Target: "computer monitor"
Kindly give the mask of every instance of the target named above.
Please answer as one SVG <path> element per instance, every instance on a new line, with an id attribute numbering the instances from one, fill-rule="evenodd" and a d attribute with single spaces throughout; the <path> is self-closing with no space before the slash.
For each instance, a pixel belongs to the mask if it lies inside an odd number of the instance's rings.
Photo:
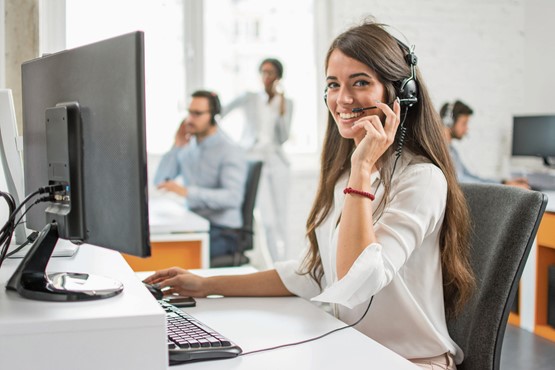
<path id="1" fill-rule="evenodd" d="M 148 210 L 144 91 L 144 35 L 139 31 L 95 43 L 49 55 L 23 63 L 22 68 L 24 162 L 25 191 L 27 195 L 44 186 L 58 186 L 50 201 L 40 203 L 27 210 L 27 227 L 42 232 L 8 283 L 8 289 L 17 290 L 22 296 L 33 299 L 63 301 L 85 300 L 111 297 L 122 291 L 121 283 L 86 274 L 72 273 L 61 273 L 45 276 L 45 268 L 58 237 L 81 243 L 87 243 L 139 256 L 150 256 Z"/>
<path id="2" fill-rule="evenodd" d="M 555 115 L 544 115 L 542 116 L 517 116 L 513 117 L 513 128 L 512 151 L 512 156 L 537 156 L 542 158 L 546 166 L 553 166 L 549 157 L 555 157 Z"/>

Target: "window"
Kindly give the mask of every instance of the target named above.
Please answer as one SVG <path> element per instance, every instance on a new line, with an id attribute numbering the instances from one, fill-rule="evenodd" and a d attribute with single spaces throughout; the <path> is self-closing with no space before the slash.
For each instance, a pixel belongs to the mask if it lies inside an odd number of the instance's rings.
<path id="1" fill-rule="evenodd" d="M 286 96 L 293 100 L 294 105 L 290 140 L 286 143 L 286 150 L 293 153 L 315 152 L 317 147 L 317 110 L 316 75 L 314 29 L 314 9 L 313 0 L 204 0 L 204 79 L 206 87 L 218 92 L 224 104 L 246 91 L 260 91 L 262 87 L 258 70 L 260 61 L 268 57 L 275 57 L 284 64 L 284 76 L 281 82 Z M 225 119 L 223 128 L 233 137 L 238 138 L 243 117 L 235 112 Z"/>
<path id="2" fill-rule="evenodd" d="M 86 1 L 66 1 L 66 47 L 70 48 L 138 30 L 145 31 L 145 72 L 146 94 L 147 147 L 149 152 L 160 153 L 167 151 L 173 143 L 173 136 L 186 108 L 184 56 L 184 14 L 182 0 L 117 0 L 96 0 Z"/>
<path id="3" fill-rule="evenodd" d="M 219 93 L 224 104 L 245 91 L 262 89 L 258 71 L 259 62 L 266 57 L 276 57 L 282 61 L 285 71 L 282 83 L 286 95 L 294 101 L 294 108 L 291 135 L 285 149 L 292 153 L 314 153 L 317 149 L 317 108 L 321 94 L 317 93 L 314 31 L 314 0 L 186 0 L 81 0 L 65 2 L 66 26 L 66 47 L 70 48 L 137 30 L 145 31 L 145 43 L 147 143 L 149 153 L 163 153 L 172 146 L 175 129 L 185 115 L 189 100 L 188 94 L 198 87 L 214 90 Z M 235 127 L 231 122 L 241 120 L 240 114 L 227 116 L 224 128 Z M 239 130 L 231 129 L 238 135 Z"/>

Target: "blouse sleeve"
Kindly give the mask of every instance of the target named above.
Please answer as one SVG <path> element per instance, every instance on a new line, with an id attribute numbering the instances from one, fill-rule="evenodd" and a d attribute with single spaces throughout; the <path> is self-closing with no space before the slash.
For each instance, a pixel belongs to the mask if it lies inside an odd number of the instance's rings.
<path id="1" fill-rule="evenodd" d="M 295 295 L 307 299 L 309 299 L 321 293 L 321 290 L 317 283 L 307 274 L 299 274 L 300 269 L 300 265 L 299 261 L 292 260 L 290 261 L 283 261 L 274 263 L 274 266 L 280 278 L 288 290 Z M 325 280 L 322 281 L 322 286 L 325 286 Z"/>
<path id="2" fill-rule="evenodd" d="M 284 115 L 278 115 L 278 116 L 275 128 L 275 133 L 277 141 L 280 145 L 284 143 L 289 139 L 291 127 L 291 122 L 293 110 L 293 101 L 287 98 L 285 102 L 286 106 Z"/>
<path id="3" fill-rule="evenodd" d="M 313 298 L 313 300 L 340 304 L 348 308 L 352 308 L 368 300 L 372 296 L 389 284 L 417 247 L 421 245 L 426 237 L 442 224 L 446 204 L 447 184 L 444 175 L 437 167 L 430 164 L 418 164 L 409 166 L 392 185 L 393 195 L 384 213 L 375 226 L 375 232 L 378 242 L 370 244 L 360 255 L 343 278 L 330 285 L 319 295 Z"/>
<path id="4" fill-rule="evenodd" d="M 222 118 L 224 117 L 232 111 L 240 107 L 244 107 L 246 104 L 248 100 L 248 93 L 244 93 L 233 100 L 224 106 L 222 108 L 220 114 Z"/>

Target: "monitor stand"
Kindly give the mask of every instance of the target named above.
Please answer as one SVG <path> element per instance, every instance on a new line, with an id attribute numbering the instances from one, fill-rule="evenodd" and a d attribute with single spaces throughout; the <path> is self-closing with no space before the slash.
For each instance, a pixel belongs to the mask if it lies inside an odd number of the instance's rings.
<path id="1" fill-rule="evenodd" d="M 59 239 L 52 253 L 51 257 L 73 257 L 77 252 L 79 248 L 79 244 L 75 244 L 68 240 L 64 239 Z M 7 258 L 12 259 L 19 259 L 24 258 L 31 248 L 33 244 L 31 243 L 27 245 L 20 249 L 20 244 L 12 241 L 8 250 L 7 254 Z M 17 250 L 17 252 L 13 252 Z"/>
<path id="2" fill-rule="evenodd" d="M 115 296 L 123 290 L 123 285 L 119 282 L 108 278 L 82 273 L 65 272 L 46 275 L 46 267 L 59 237 L 57 224 L 53 222 L 45 226 L 31 248 L 14 273 L 7 284 L 6 289 L 17 291 L 24 298 L 46 301 L 79 301 L 103 299 Z"/>

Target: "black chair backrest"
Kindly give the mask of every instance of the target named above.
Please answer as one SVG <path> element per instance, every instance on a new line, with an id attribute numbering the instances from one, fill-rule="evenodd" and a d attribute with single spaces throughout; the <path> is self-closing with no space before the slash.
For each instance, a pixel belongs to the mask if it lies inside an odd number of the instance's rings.
<path id="1" fill-rule="evenodd" d="M 262 161 L 249 161 L 248 166 L 248 170 L 244 198 L 242 208 L 242 215 L 243 219 L 242 234 L 243 243 L 242 250 L 248 250 L 253 248 L 253 233 L 254 215 L 253 217 L 254 210 L 263 163 Z"/>
<path id="2" fill-rule="evenodd" d="M 477 280 L 477 287 L 472 298 L 456 318 L 447 320 L 450 335 L 463 350 L 465 358 L 462 364 L 457 366 L 458 370 L 481 369 L 499 370 L 502 344 L 510 310 L 516 295 L 519 281 L 531 248 L 547 203 L 547 197 L 541 193 L 508 186 L 477 184 L 462 184 L 462 188 L 469 206 L 472 224 L 471 241 L 472 248 L 470 262 Z"/>

